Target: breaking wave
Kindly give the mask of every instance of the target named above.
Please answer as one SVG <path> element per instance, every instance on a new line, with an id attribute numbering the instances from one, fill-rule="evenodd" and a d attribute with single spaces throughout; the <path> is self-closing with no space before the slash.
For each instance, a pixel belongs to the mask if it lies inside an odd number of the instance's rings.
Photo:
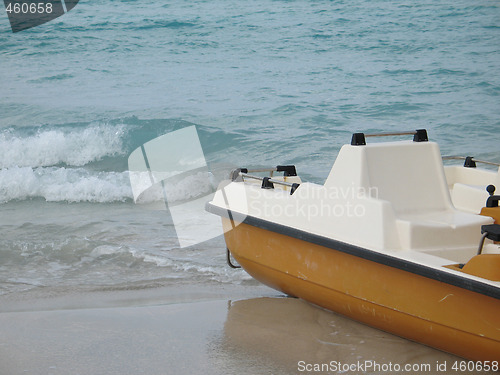
<path id="1" fill-rule="evenodd" d="M 13 200 L 24 200 L 34 198 L 43 198 L 47 201 L 92 202 L 102 203 L 106 202 L 121 201 L 131 198 L 132 195 L 127 172 L 94 172 L 81 168 L 71 168 L 41 167 L 35 168 L 18 166 L 0 170 L 0 202 L 4 203 Z"/>
<path id="2" fill-rule="evenodd" d="M 55 127 L 32 129 L 34 128 L 8 128 L 0 133 L 0 168 L 21 167 L 29 167 L 33 168 L 63 164 L 70 166 L 82 166 L 109 156 L 124 155 L 123 142 L 126 129 L 124 124 L 114 125 L 103 123 L 97 123 L 82 127 Z"/>
<path id="3" fill-rule="evenodd" d="M 127 159 L 132 151 L 146 142 L 161 135 L 192 124 L 184 121 L 176 120 L 141 120 L 132 118 L 82 124 L 47 125 L 35 127 L 12 127 L 0 129 L 0 203 L 40 198 L 48 201 L 85 202 L 102 203 L 127 201 L 133 199 L 130 176 L 128 169 Z M 181 201 L 209 193 L 213 186 L 213 181 L 207 181 L 214 175 L 207 173 L 172 177 L 165 186 L 169 201 Z M 199 127 L 200 138 L 210 139 L 208 153 L 216 153 L 226 144 L 230 144 L 231 136 L 223 132 L 217 133 L 218 142 L 213 141 L 213 131 Z M 154 187 L 141 197 L 140 203 L 148 203 L 165 199 L 161 185 Z"/>

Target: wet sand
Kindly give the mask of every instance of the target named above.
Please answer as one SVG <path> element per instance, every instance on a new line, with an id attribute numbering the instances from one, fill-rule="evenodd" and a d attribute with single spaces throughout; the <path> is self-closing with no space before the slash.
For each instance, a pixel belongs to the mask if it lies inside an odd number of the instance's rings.
<path id="1" fill-rule="evenodd" d="M 240 374 L 371 374 L 396 373 L 397 366 L 428 366 L 421 370 L 401 373 L 458 374 L 451 367 L 459 358 L 433 349 L 371 328 L 297 299 L 287 298 L 272 290 L 262 286 L 181 285 L 145 290 L 105 291 L 68 294 L 61 291 L 35 297 L 34 293 L 28 293 L 23 297 L 0 297 L 0 375 L 35 374 Z"/>

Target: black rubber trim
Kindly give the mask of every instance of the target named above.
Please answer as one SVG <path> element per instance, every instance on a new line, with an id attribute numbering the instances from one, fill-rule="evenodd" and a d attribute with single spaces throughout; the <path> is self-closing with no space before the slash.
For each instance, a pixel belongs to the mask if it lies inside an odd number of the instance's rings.
<path id="1" fill-rule="evenodd" d="M 464 163 L 464 167 L 467 168 L 476 168 L 476 162 L 474 161 L 472 156 L 467 156 L 465 159 Z"/>
<path id="2" fill-rule="evenodd" d="M 500 241 L 500 225 L 498 224 L 490 224 L 488 225 L 482 225 L 481 228 L 481 233 L 484 234 L 485 232 L 488 233 L 486 237 L 491 240 L 496 242 Z"/>
<path id="3" fill-rule="evenodd" d="M 366 142 L 364 133 L 354 133 L 352 136 L 351 141 L 351 145 L 359 146 L 363 146 L 366 145 Z"/>
<path id="4" fill-rule="evenodd" d="M 309 233 L 301 230 L 254 217 L 240 214 L 207 203 L 206 210 L 214 214 L 228 218 L 239 217 L 241 220 L 236 220 L 249 225 L 277 233 L 352 255 L 364 259 L 388 266 L 448 284 L 491 297 L 496 299 L 500 299 L 500 288 L 474 280 L 465 278 L 457 275 L 442 271 L 420 264 L 401 259 L 336 240 L 322 236 Z"/>
<path id="5" fill-rule="evenodd" d="M 276 171 L 279 172 L 284 172 L 284 176 L 297 176 L 296 167 L 293 165 L 279 165 L 276 167 Z"/>
<path id="6" fill-rule="evenodd" d="M 426 142 L 428 141 L 428 137 L 426 129 L 417 129 L 413 139 L 414 142 Z"/>

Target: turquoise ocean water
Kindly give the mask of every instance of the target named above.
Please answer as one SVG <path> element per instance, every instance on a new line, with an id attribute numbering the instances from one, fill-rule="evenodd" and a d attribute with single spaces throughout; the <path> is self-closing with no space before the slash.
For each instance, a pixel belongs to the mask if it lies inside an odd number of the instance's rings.
<path id="1" fill-rule="evenodd" d="M 463 1 L 332 1 L 320 0 L 184 1 L 168 2 L 97 0 L 80 2 L 71 12 L 53 21 L 13 35 L 5 11 L 0 13 L 0 295 L 52 288 L 101 289 L 156 286 L 171 283 L 254 283 L 243 271 L 232 271 L 225 266 L 224 242 L 220 237 L 184 250 L 179 247 L 168 211 L 150 211 L 134 204 L 126 164 L 130 153 L 147 141 L 180 128 L 196 125 L 208 165 L 267 166 L 293 163 L 306 181 L 323 182 L 341 145 L 350 141 L 351 132 L 428 129 L 430 139 L 439 142 L 443 155 L 473 155 L 482 159 L 500 162 L 500 4 L 497 0 Z"/>

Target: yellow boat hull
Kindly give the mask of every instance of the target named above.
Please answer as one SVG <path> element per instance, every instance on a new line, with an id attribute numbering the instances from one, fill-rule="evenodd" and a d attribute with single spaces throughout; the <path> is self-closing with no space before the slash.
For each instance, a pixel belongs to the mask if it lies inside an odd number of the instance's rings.
<path id="1" fill-rule="evenodd" d="M 498 361 L 500 357 L 500 299 L 402 269 L 387 265 L 331 248 L 244 223 L 236 224 L 229 219 L 222 217 L 226 243 L 236 261 L 254 278 L 271 287 L 374 327 L 471 360 L 482 361 Z"/>

